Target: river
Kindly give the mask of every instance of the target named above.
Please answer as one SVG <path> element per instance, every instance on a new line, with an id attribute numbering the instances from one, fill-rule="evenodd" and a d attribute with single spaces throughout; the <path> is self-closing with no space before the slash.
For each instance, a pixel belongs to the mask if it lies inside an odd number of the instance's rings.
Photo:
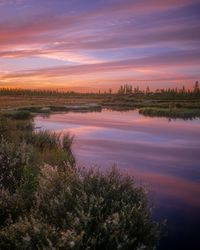
<path id="1" fill-rule="evenodd" d="M 194 250 L 199 249 L 200 241 L 198 232 L 200 223 L 200 119 L 188 120 L 170 120 L 166 118 L 152 118 L 141 115 L 136 111 L 113 111 L 105 109 L 100 112 L 95 112 L 81 113 L 73 112 L 58 114 L 52 114 L 47 117 L 37 116 L 34 120 L 35 126 L 55 132 L 72 133 L 75 137 L 72 149 L 76 158 L 78 165 L 86 167 L 94 167 L 106 169 L 115 164 L 121 171 L 134 176 L 137 183 L 144 185 L 150 192 L 151 199 L 155 205 L 154 216 L 160 220 L 167 219 L 167 225 L 163 232 L 167 235 L 163 236 L 158 248 L 159 250 L 186 249 Z"/>

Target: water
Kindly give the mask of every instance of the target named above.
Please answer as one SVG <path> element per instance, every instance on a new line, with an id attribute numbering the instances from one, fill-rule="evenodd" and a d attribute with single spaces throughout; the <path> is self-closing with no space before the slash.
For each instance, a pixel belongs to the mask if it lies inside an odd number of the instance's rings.
<path id="1" fill-rule="evenodd" d="M 101 112 L 53 114 L 48 117 L 35 117 L 35 126 L 52 131 L 63 132 L 69 132 L 75 135 L 73 150 L 79 165 L 84 166 L 100 167 L 104 169 L 108 168 L 115 163 L 121 170 L 134 176 L 137 182 L 141 183 L 151 190 L 151 198 L 155 203 L 156 207 L 154 211 L 154 217 L 161 219 L 167 219 L 167 226 L 165 229 L 167 236 L 163 237 L 158 248 L 160 250 L 183 249 L 192 250 L 199 249 L 200 242 L 199 237 L 200 213 L 200 119 L 186 121 L 179 119 L 171 121 L 165 118 L 151 118 L 142 116 L 136 111 L 119 112 L 119 111 L 104 110 Z"/>

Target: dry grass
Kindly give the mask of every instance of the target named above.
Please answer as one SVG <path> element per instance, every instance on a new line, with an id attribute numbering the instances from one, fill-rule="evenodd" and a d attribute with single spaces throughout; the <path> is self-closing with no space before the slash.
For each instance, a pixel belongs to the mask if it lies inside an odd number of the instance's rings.
<path id="1" fill-rule="evenodd" d="M 71 97 L 67 98 L 47 97 L 42 98 L 40 97 L 34 97 L 30 98 L 26 97 L 15 97 L 5 96 L 1 96 L 0 99 L 0 109 L 7 108 L 11 108 L 33 106 L 43 106 L 58 105 L 75 104 L 94 103 L 99 103 L 100 101 L 99 99 L 91 98 L 84 98 L 86 97 L 81 98 L 77 98 Z"/>
<path id="2" fill-rule="evenodd" d="M 155 99 L 136 98 L 132 96 L 106 95 L 94 95 L 76 94 L 78 95 L 64 97 L 62 96 L 46 96 L 42 97 L 36 96 L 32 97 L 24 96 L 0 96 L 0 110 L 9 110 L 26 108 L 25 110 L 29 111 L 32 113 L 39 113 L 36 107 L 41 108 L 50 107 L 50 111 L 68 111 L 62 108 L 66 105 L 77 105 L 94 103 L 98 104 L 102 107 L 110 108 L 114 110 L 125 110 L 137 108 L 146 108 L 163 109 L 167 109 L 178 108 L 179 111 L 189 110 L 189 113 L 194 112 L 191 110 L 195 110 L 195 113 L 200 111 L 200 99 L 197 98 L 188 100 L 184 99 L 165 100 Z M 42 110 L 40 111 L 46 113 L 48 111 Z M 31 108 L 34 107 L 34 109 Z"/>

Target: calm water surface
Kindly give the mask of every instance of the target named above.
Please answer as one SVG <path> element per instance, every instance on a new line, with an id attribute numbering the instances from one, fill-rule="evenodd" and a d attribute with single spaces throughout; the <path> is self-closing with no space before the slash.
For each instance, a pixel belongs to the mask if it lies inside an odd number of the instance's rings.
<path id="1" fill-rule="evenodd" d="M 151 198 L 155 201 L 156 207 L 154 211 L 156 218 L 168 220 L 166 230 L 168 235 L 162 239 L 159 246 L 159 250 L 178 249 L 184 249 L 193 250 L 200 249 L 199 229 L 200 223 L 200 119 L 186 121 L 178 119 L 169 121 L 167 118 L 151 118 L 142 116 L 136 111 L 121 112 L 117 111 L 104 110 L 101 112 L 53 114 L 48 117 L 35 117 L 35 126 L 52 131 L 67 133 L 69 132 L 75 135 L 73 150 L 79 165 L 87 167 L 87 166 L 98 167 L 105 169 L 110 167 L 115 163 L 121 170 L 135 176 L 136 181 L 144 185 L 151 190 Z"/>

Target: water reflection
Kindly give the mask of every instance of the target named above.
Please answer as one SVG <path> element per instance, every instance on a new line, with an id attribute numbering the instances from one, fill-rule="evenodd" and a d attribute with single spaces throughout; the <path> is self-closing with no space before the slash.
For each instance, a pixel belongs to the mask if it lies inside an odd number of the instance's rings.
<path id="1" fill-rule="evenodd" d="M 152 192 L 157 204 L 156 215 L 160 218 L 168 217 L 169 221 L 168 223 L 169 235 L 166 241 L 165 238 L 161 243 L 160 249 L 196 249 L 190 246 L 195 246 L 198 242 L 197 232 L 196 228 L 199 222 L 200 196 L 200 150 L 200 120 L 184 121 L 179 119 L 170 121 L 164 118 L 151 118 L 140 115 L 136 111 L 121 112 L 106 110 L 100 113 L 79 113 L 53 114 L 48 117 L 36 117 L 35 122 L 36 126 L 55 131 L 70 132 L 75 135 L 75 139 L 73 149 L 78 163 L 83 166 L 99 166 L 102 168 L 109 168 L 114 162 L 124 171 L 135 176 L 136 181 L 145 184 Z M 188 232 L 188 225 L 190 228 Z M 181 233 L 180 237 L 177 236 Z"/>

